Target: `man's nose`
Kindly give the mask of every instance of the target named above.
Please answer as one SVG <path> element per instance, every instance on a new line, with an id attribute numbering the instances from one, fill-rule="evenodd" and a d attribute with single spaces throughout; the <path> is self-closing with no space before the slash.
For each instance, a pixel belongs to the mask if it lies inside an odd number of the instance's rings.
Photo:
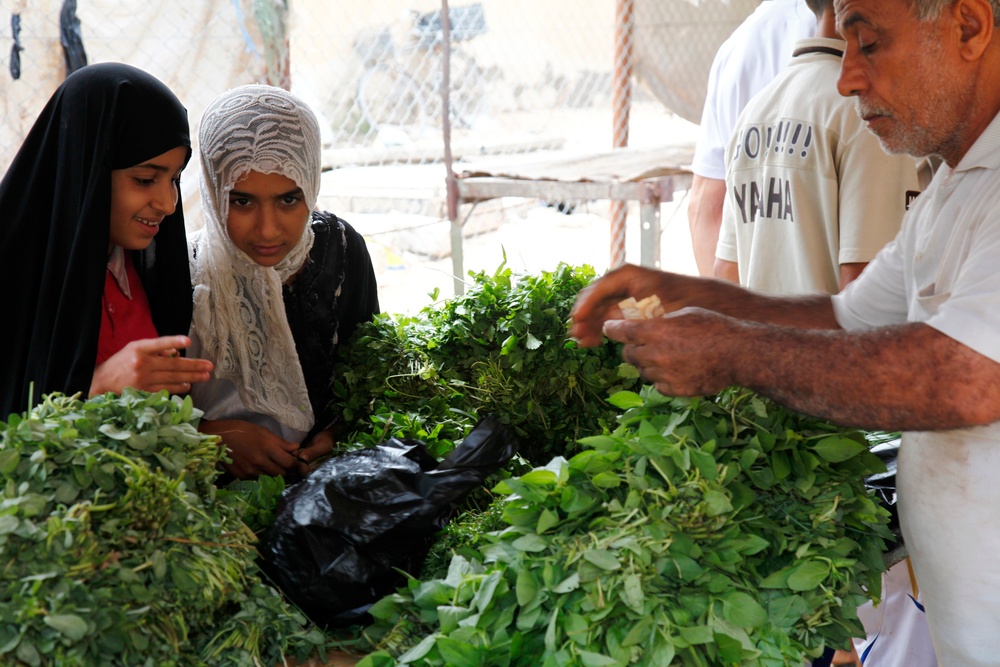
<path id="1" fill-rule="evenodd" d="M 858 54 L 849 48 L 844 54 L 841 65 L 840 75 L 838 79 L 838 90 L 842 96 L 848 97 L 860 95 L 867 90 L 869 84 L 867 74 L 862 60 Z"/>

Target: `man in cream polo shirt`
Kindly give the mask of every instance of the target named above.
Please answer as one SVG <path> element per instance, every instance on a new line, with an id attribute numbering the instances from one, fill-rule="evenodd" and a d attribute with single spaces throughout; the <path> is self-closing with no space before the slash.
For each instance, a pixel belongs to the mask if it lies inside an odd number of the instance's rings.
<path id="1" fill-rule="evenodd" d="M 719 48 L 712 62 L 695 153 L 692 160 L 693 180 L 689 195 L 688 215 L 694 255 L 700 275 L 711 275 L 719 232 L 725 189 L 725 150 L 736 124 L 737 118 L 749 100 L 773 79 L 788 63 L 798 39 L 812 36 L 816 29 L 816 19 L 803 0 L 768 0 L 763 2 L 734 31 Z"/>
<path id="2" fill-rule="evenodd" d="M 845 43 L 837 34 L 832 0 L 806 0 L 817 16 L 817 36 L 797 41 L 789 65 L 746 105 L 738 120 L 726 153 L 726 196 L 715 263 L 715 275 L 770 294 L 836 293 L 850 282 L 898 232 L 909 194 L 919 191 L 917 163 L 913 156 L 887 154 L 857 113 L 851 100 L 838 94 L 837 83 Z"/>

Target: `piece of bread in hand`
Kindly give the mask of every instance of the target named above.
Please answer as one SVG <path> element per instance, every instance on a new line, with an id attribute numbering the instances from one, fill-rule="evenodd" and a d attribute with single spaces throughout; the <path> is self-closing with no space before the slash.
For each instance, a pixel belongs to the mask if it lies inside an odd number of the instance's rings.
<path id="1" fill-rule="evenodd" d="M 665 312 L 658 297 L 655 294 L 637 301 L 632 296 L 619 302 L 619 306 L 625 319 L 647 319 L 661 317 L 665 314 Z"/>

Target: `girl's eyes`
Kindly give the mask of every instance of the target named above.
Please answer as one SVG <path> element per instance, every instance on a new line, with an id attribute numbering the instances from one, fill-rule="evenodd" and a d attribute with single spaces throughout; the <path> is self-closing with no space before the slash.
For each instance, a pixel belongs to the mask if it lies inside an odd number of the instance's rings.
<path id="1" fill-rule="evenodd" d="M 284 206 L 294 207 L 304 198 L 300 195 L 287 195 L 280 198 L 279 203 Z M 251 205 L 251 200 L 246 197 L 232 197 L 229 201 L 231 207 L 243 207 Z"/>
<path id="2" fill-rule="evenodd" d="M 139 177 L 134 177 L 134 182 L 141 187 L 147 187 L 155 185 L 158 182 L 156 177 L 149 178 Z M 179 189 L 181 181 L 180 177 L 170 179 L 171 184 Z"/>

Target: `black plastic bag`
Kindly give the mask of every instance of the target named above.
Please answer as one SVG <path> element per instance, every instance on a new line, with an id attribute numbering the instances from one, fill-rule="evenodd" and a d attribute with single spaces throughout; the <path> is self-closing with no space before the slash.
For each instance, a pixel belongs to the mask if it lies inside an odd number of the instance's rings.
<path id="1" fill-rule="evenodd" d="M 885 464 L 887 469 L 885 473 L 877 473 L 864 478 L 865 486 L 875 492 L 875 496 L 880 505 L 888 510 L 890 515 L 888 526 L 895 538 L 895 542 L 887 544 L 887 549 L 891 550 L 903 545 L 903 539 L 899 523 L 896 486 L 897 459 L 901 442 L 900 437 L 895 439 L 880 443 L 870 448 L 870 451 L 880 458 Z"/>
<path id="2" fill-rule="evenodd" d="M 444 527 L 459 502 L 490 475 L 508 462 L 517 450 L 517 440 L 497 419 L 488 416 L 439 464 L 421 441 L 392 439 L 373 448 L 352 452 L 326 461 L 302 481 L 287 489 L 274 521 L 258 545 L 261 569 L 317 626 L 336 627 L 371 622 L 367 612 L 372 604 L 406 582 L 400 571 L 417 577 L 435 534 Z"/>

